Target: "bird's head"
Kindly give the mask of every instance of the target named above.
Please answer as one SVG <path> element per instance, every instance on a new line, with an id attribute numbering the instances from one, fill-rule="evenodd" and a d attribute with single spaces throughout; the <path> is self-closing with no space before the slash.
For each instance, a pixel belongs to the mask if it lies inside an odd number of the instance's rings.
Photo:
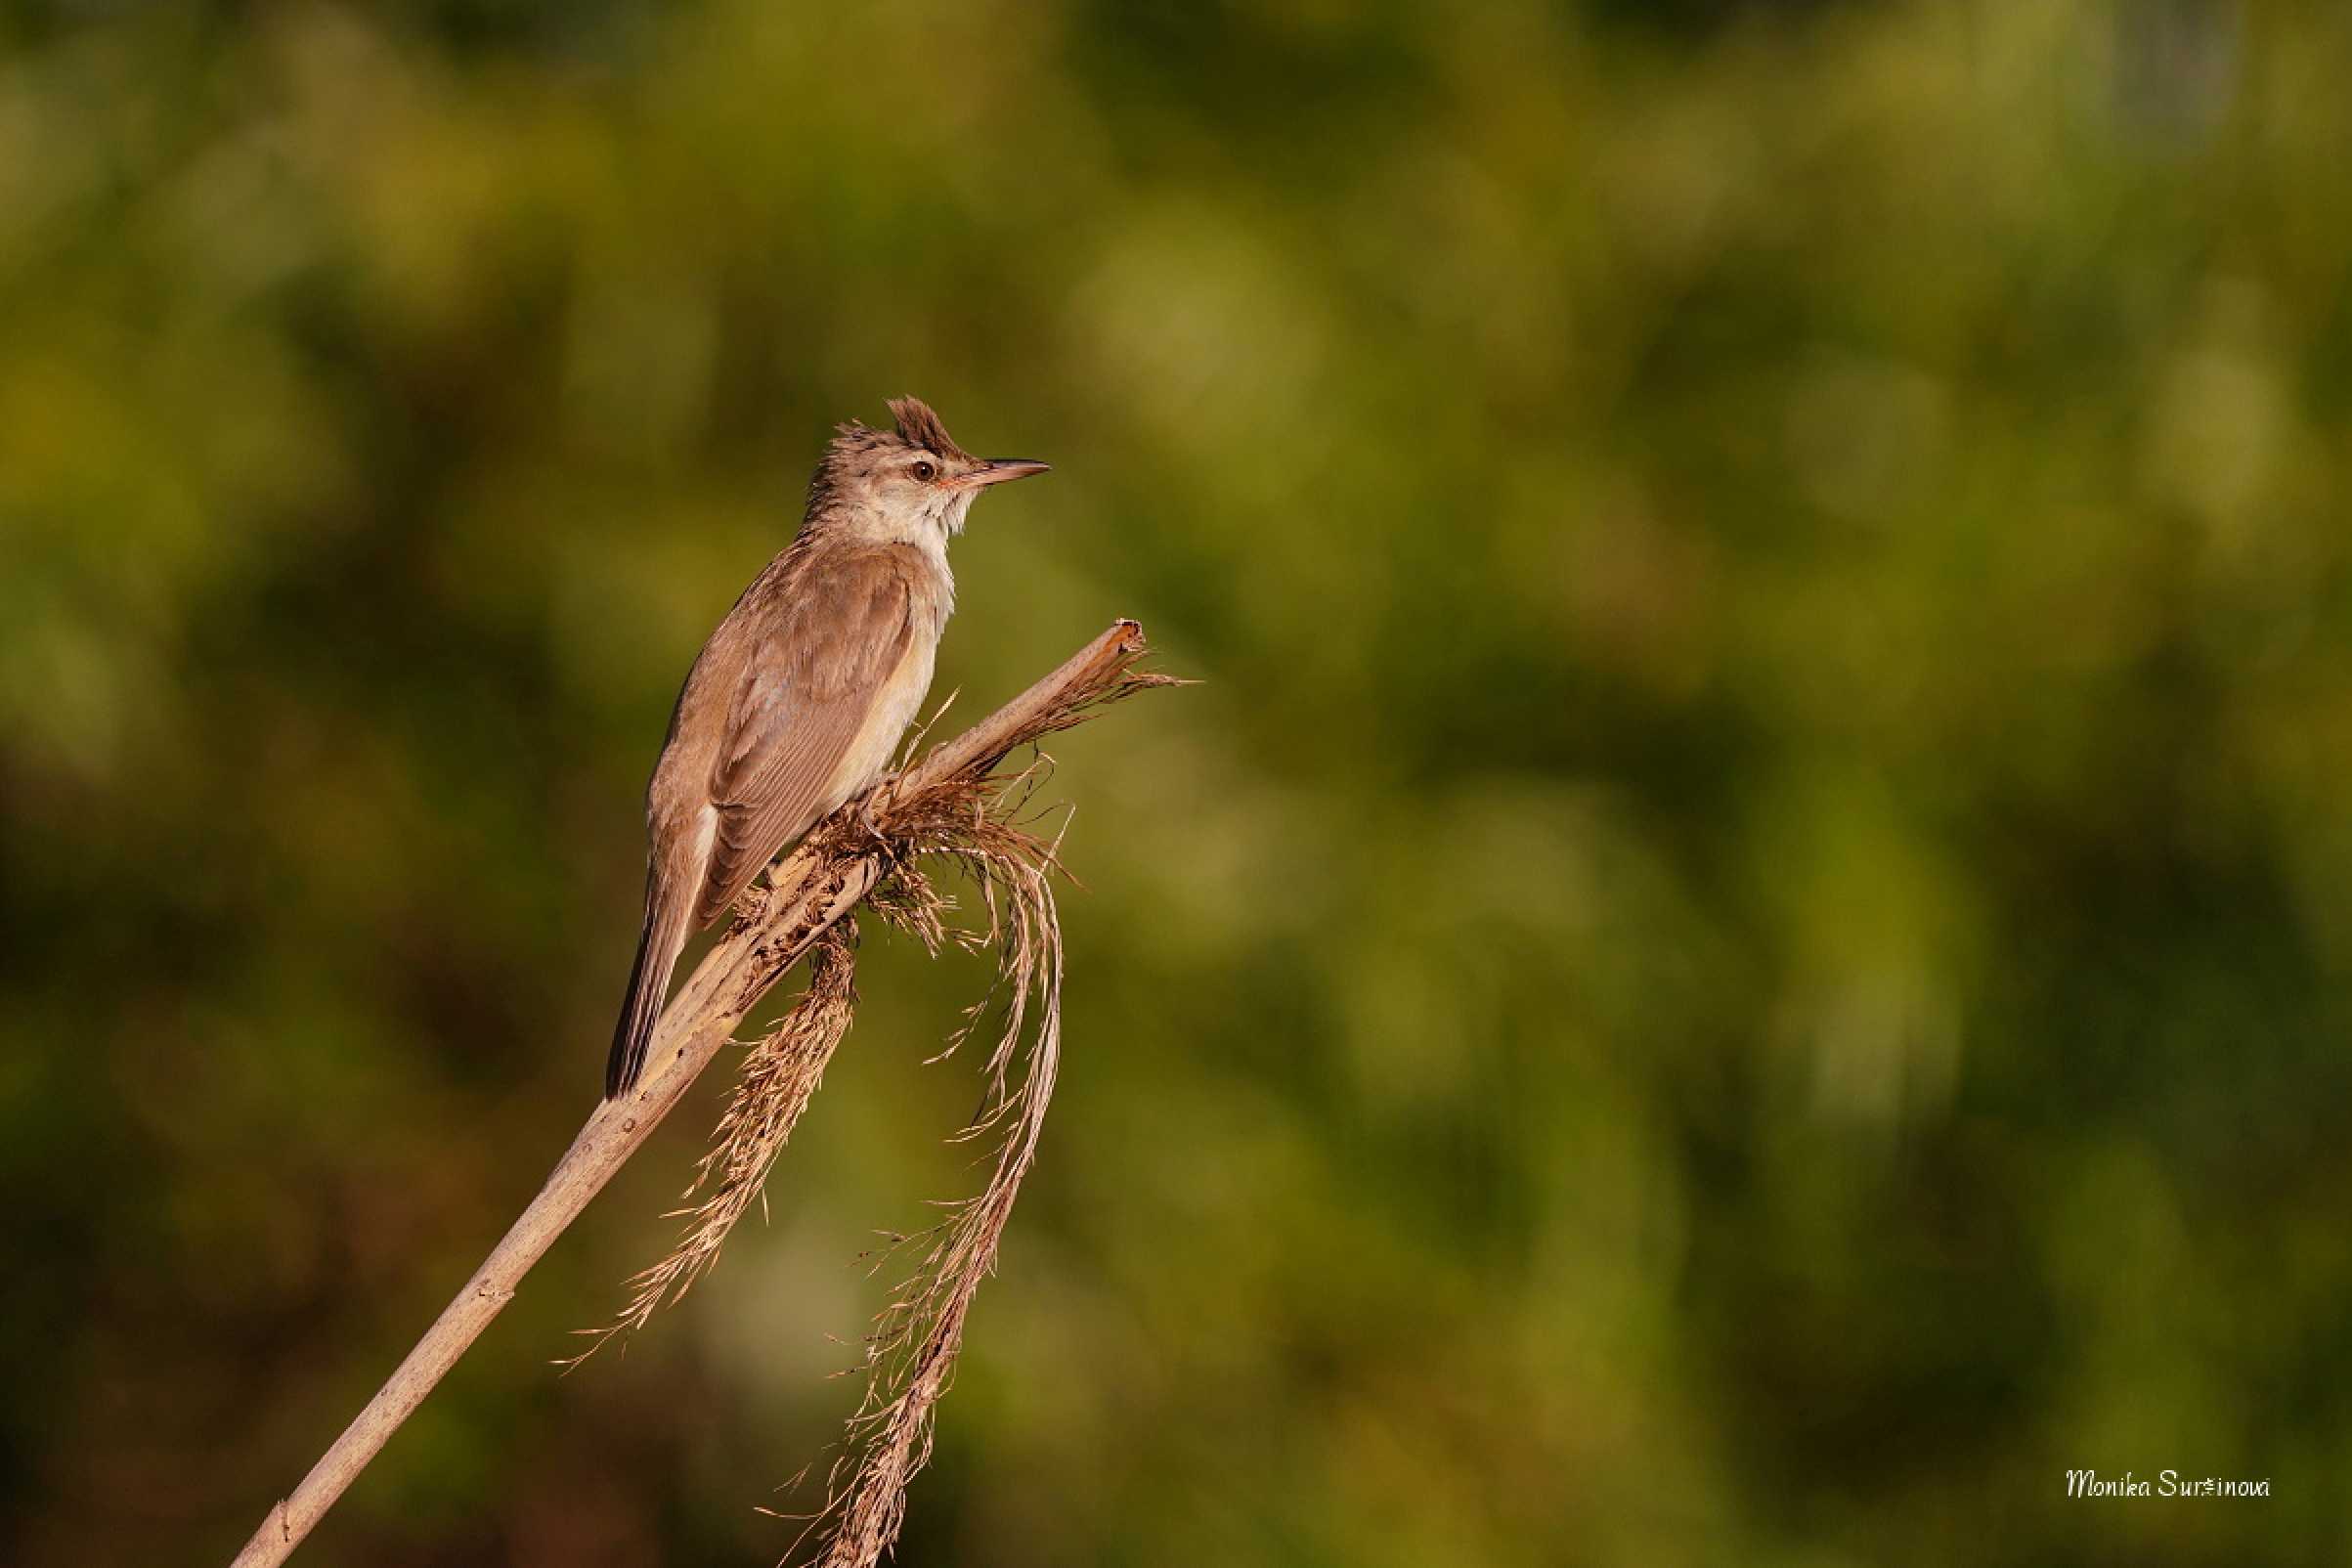
<path id="1" fill-rule="evenodd" d="M 977 458 L 961 449 L 947 433 L 934 411 L 918 399 L 907 397 L 889 402 L 895 428 L 884 432 L 854 421 L 839 427 L 811 482 L 806 523 L 872 544 L 943 544 L 946 538 L 963 530 L 973 501 L 988 486 L 1046 472 L 1048 464 L 1023 458 Z"/>

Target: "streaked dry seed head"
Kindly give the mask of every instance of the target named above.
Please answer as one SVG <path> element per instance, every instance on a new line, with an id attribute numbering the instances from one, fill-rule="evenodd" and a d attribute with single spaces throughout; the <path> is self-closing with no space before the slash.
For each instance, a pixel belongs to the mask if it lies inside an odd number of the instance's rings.
<path id="1" fill-rule="evenodd" d="M 565 1365 L 578 1366 L 613 1336 L 642 1328 L 665 1301 L 678 1301 L 715 1263 L 735 1223 L 762 1198 L 764 1180 L 821 1081 L 826 1067 L 853 1018 L 856 929 L 853 916 L 830 928 L 809 951 L 809 981 L 799 1000 L 765 1036 L 746 1050 L 739 1080 L 684 1197 L 690 1205 L 671 1213 L 689 1222 L 668 1256 L 630 1279 L 631 1300 L 613 1323 L 592 1331 L 589 1347 Z"/>

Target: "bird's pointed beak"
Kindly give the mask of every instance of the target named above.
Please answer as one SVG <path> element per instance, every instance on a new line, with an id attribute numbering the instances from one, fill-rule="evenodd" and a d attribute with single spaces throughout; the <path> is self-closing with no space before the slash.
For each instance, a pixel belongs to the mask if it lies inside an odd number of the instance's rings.
<path id="1" fill-rule="evenodd" d="M 961 485 L 976 489 L 1050 472 L 1050 465 L 1041 461 L 1017 458 L 989 458 L 982 466 L 962 478 Z"/>

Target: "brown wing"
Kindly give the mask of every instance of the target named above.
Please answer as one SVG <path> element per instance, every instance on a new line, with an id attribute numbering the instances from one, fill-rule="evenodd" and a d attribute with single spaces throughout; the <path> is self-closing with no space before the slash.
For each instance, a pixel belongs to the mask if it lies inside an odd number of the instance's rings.
<path id="1" fill-rule="evenodd" d="M 726 744 L 715 763 L 711 794 L 719 817 L 697 911 L 697 924 L 714 921 L 773 856 L 835 803 L 824 798 L 827 786 L 874 710 L 879 693 L 907 651 L 912 637 L 911 593 L 902 565 L 886 551 L 860 551 L 816 559 L 785 588 L 787 602 L 776 632 L 752 651 L 729 711 Z"/>

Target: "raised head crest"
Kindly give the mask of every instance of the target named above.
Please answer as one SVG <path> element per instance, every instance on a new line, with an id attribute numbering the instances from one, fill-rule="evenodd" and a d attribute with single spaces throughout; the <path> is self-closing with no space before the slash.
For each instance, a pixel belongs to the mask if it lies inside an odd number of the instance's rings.
<path id="1" fill-rule="evenodd" d="M 900 397 L 887 402 L 894 421 L 894 431 L 884 432 L 855 419 L 836 425 L 836 438 L 829 444 L 828 460 L 847 459 L 895 445 L 925 449 L 951 460 L 974 461 L 949 436 L 936 412 L 918 398 Z"/>
<path id="2" fill-rule="evenodd" d="M 897 433 L 902 440 L 947 457 L 965 459 L 969 457 L 947 433 L 935 411 L 919 399 L 910 396 L 889 400 L 888 406 L 893 417 Z"/>

